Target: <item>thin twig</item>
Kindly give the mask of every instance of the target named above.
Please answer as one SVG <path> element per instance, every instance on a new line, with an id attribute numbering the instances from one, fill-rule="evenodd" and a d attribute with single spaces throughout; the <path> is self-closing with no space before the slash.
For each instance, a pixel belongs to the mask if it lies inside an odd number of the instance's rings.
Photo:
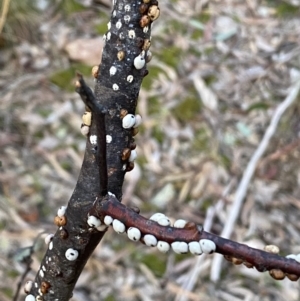
<path id="1" fill-rule="evenodd" d="M 285 274 L 290 274 L 296 277 L 300 277 L 300 263 L 295 260 L 257 249 L 248 246 L 219 236 L 208 232 L 204 231 L 202 227 L 193 223 L 188 223 L 182 228 L 177 228 L 169 226 L 163 226 L 152 220 L 147 219 L 118 201 L 114 196 L 110 195 L 105 197 L 101 200 L 94 203 L 93 212 L 104 224 L 104 217 L 108 215 L 122 222 L 125 227 L 125 231 L 131 227 L 137 228 L 141 233 L 141 242 L 143 242 L 143 236 L 147 234 L 153 235 L 159 241 L 163 241 L 171 244 L 176 241 L 189 243 L 194 241 L 198 241 L 202 239 L 207 239 L 213 241 L 216 246 L 215 252 L 223 255 L 229 258 L 238 258 L 247 266 L 252 268 L 254 267 L 260 272 L 270 271 L 276 269 Z"/>
<path id="2" fill-rule="evenodd" d="M 98 113 L 104 115 L 106 112 L 105 108 L 98 103 L 94 94 L 91 88 L 87 86 L 84 80 L 82 75 L 78 72 L 76 73 L 78 81 L 77 83 L 76 81 L 76 91 L 81 97 L 86 106 L 88 106 L 90 110 L 94 113 Z"/>
<path id="3" fill-rule="evenodd" d="M 237 219 L 250 182 L 253 175 L 256 169 L 257 164 L 260 159 L 268 146 L 271 139 L 275 132 L 281 117 L 289 106 L 294 102 L 298 95 L 300 87 L 300 81 L 299 79 L 291 89 L 289 93 L 285 99 L 277 108 L 272 118 L 269 126 L 266 131 L 264 136 L 249 162 L 244 173 L 236 192 L 233 204 L 228 216 L 227 221 L 223 230 L 221 236 L 225 238 L 229 238 L 230 237 Z M 221 266 L 223 258 L 217 255 L 212 262 L 211 279 L 213 281 L 218 281 L 220 277 L 221 270 Z"/>
<path id="4" fill-rule="evenodd" d="M 99 171 L 100 191 L 100 196 L 105 196 L 108 192 L 108 180 L 107 167 L 106 144 L 105 114 L 106 112 L 105 108 L 98 103 L 92 90 L 86 84 L 81 74 L 77 72 L 78 81 L 76 84 L 76 90 L 80 95 L 82 99 L 86 106 L 88 106 L 92 113 L 93 119 L 96 124 L 97 134 L 97 163 Z"/>

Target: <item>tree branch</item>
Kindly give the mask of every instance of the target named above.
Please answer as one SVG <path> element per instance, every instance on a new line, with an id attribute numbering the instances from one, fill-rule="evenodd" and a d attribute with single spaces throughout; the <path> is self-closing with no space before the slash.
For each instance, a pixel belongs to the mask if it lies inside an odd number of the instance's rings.
<path id="1" fill-rule="evenodd" d="M 177 228 L 169 226 L 163 226 L 152 220 L 146 218 L 122 204 L 112 195 L 102 201 L 96 202 L 92 213 L 97 215 L 104 224 L 105 222 L 105 216 L 109 216 L 119 221 L 125 225 L 125 233 L 131 227 L 137 228 L 141 233 L 141 242 L 143 242 L 143 237 L 147 234 L 153 235 L 157 241 L 163 241 L 169 244 L 176 242 L 182 242 L 189 243 L 194 241 L 198 242 L 203 239 L 206 239 L 214 242 L 216 246 L 215 252 L 222 254 L 228 260 L 236 264 L 243 264 L 250 268 L 254 267 L 260 272 L 279 270 L 286 275 L 292 280 L 297 280 L 300 276 L 300 263 L 293 259 L 284 257 L 261 250 L 249 247 L 249 246 L 227 239 L 211 233 L 205 232 L 202 227 L 193 223 L 189 222 L 182 228 Z M 278 278 L 274 277 L 275 279 L 280 280 L 284 278 Z"/>
<path id="2" fill-rule="evenodd" d="M 86 84 L 81 74 L 77 73 L 78 80 L 76 83 L 76 92 L 78 92 L 86 106 L 92 111 L 92 115 L 94 119 L 94 123 L 96 124 L 96 138 L 97 143 L 96 150 L 98 167 L 99 173 L 99 182 L 101 189 L 100 195 L 105 196 L 108 192 L 108 179 L 107 170 L 106 147 L 106 139 L 105 116 L 106 110 L 102 105 L 98 103 L 92 91 Z M 90 138 L 91 143 L 93 143 L 91 140 Z"/>
<path id="3" fill-rule="evenodd" d="M 150 9 L 153 5 L 157 8 L 157 1 L 152 0 L 147 4 L 134 1 L 119 0 L 113 2 L 113 10 L 110 22 L 108 24 L 108 31 L 105 36 L 106 44 L 104 48 L 95 90 L 95 96 L 85 84 L 82 77 L 78 75 L 77 89 L 84 102 L 92 112 L 93 116 L 83 162 L 77 184 L 67 206 L 66 212 L 60 209 L 54 223 L 59 227 L 53 238 L 43 259 L 30 291 L 29 298 L 39 296 L 44 300 L 69 300 L 76 282 L 86 262 L 104 235 L 107 227 L 93 228 L 87 223 L 88 213 L 92 207 L 94 201 L 103 198 L 107 191 L 115 195 L 120 201 L 122 197 L 122 187 L 125 173 L 133 168 L 133 163 L 128 160 L 129 156 L 123 156 L 126 152 L 130 155 L 131 150 L 135 148 L 134 137 L 136 131 L 131 126 L 127 126 L 122 119 L 127 113 L 134 117 L 140 86 L 144 76 L 148 74 L 146 67 L 146 59 L 148 50 L 150 46 L 151 22 L 156 19 L 159 13 L 154 16 Z M 95 134 L 98 141 L 92 139 Z"/>

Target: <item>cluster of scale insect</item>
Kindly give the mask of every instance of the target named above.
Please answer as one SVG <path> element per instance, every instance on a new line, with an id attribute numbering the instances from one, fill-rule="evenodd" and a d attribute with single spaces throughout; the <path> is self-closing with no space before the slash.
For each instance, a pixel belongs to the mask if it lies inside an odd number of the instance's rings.
<path id="1" fill-rule="evenodd" d="M 30 280 L 25 283 L 24 292 L 28 295 L 25 297 L 25 301 L 43 301 L 43 295 L 49 293 L 53 294 L 53 291 L 51 289 L 51 285 L 47 280 L 43 280 L 40 285 L 36 282 L 30 281 Z M 68 237 L 68 233 L 64 228 L 67 222 L 67 219 L 65 215 L 67 207 L 62 205 L 57 211 L 57 215 L 54 219 L 54 224 L 59 227 L 59 234 L 60 238 L 65 239 Z M 38 273 L 41 279 L 45 279 L 45 277 L 48 271 L 46 266 L 49 265 L 53 258 L 47 256 L 46 259 L 45 265 L 42 265 Z M 44 240 L 46 245 L 48 245 L 48 250 L 52 250 L 54 246 L 53 241 L 54 234 L 47 234 Z M 70 252 L 71 248 L 66 251 L 66 257 L 68 260 L 72 260 L 72 255 Z M 38 294 L 36 297 L 30 293 L 33 286 L 38 290 Z M 76 250 L 73 255 L 73 259 L 75 254 L 76 259 Z"/>
<path id="2" fill-rule="evenodd" d="M 270 269 L 269 272 L 270 276 L 276 280 L 283 280 L 286 276 L 289 280 L 293 281 L 297 281 L 300 277 L 298 275 L 286 273 L 284 272 L 280 269 Z M 235 265 L 240 265 L 242 264 L 248 268 L 253 268 L 254 266 L 253 264 L 242 259 L 226 255 L 224 255 L 224 258 Z M 279 249 L 276 245 L 267 245 L 264 247 L 264 251 L 274 254 L 278 255 L 280 250 Z M 300 263 L 300 254 L 290 254 L 285 257 L 292 260 L 294 260 Z"/>
<path id="3" fill-rule="evenodd" d="M 136 70 L 140 70 L 144 68 L 146 64 L 152 59 L 152 54 L 149 49 L 151 44 L 150 39 L 144 39 L 138 38 L 135 30 L 133 29 L 123 30 L 123 24 L 128 25 L 127 28 L 132 27 L 130 13 L 132 9 L 131 4 L 115 3 L 114 8 L 117 4 L 117 9 L 114 9 L 112 13 L 112 18 L 115 19 L 114 26 L 110 20 L 107 25 L 108 31 L 103 37 L 104 41 L 110 41 L 112 34 L 112 28 L 118 35 L 118 40 L 122 42 L 126 37 L 136 42 L 141 51 L 133 60 L 132 64 Z M 141 15 L 139 22 L 139 26 L 143 29 L 143 33 L 147 34 L 152 24 L 160 15 L 160 10 L 158 6 L 158 2 L 154 0 L 143 0 L 139 6 L 138 10 Z M 120 49 L 117 53 L 117 59 L 109 69 L 109 76 L 114 77 L 118 72 L 118 65 L 121 61 L 125 61 L 127 64 L 128 58 L 126 61 L 126 50 Z M 135 77 L 131 74 L 127 74 L 125 77 L 127 83 L 132 83 Z M 119 91 L 120 87 L 119 83 L 113 83 L 111 88 L 115 91 Z M 96 79 L 99 75 L 98 70 L 95 66 L 94 75 Z M 121 16 L 118 15 L 117 10 L 126 13 Z M 147 75 L 147 71 L 142 72 L 143 76 Z"/>
<path id="4" fill-rule="evenodd" d="M 151 39 L 145 39 L 137 38 L 136 33 L 134 29 L 129 29 L 127 32 L 128 38 L 136 41 L 140 49 L 141 47 L 141 52 L 134 58 L 132 63 L 135 69 L 139 70 L 144 68 L 146 64 L 152 59 L 152 54 L 149 49 L 151 45 Z M 143 0 L 138 9 L 141 16 L 139 24 L 143 29 L 143 33 L 147 33 L 153 21 L 157 20 L 160 14 L 160 12 L 157 1 L 153 0 Z M 118 31 L 122 28 L 124 23 L 129 24 L 131 20 L 130 13 L 132 9 L 131 4 L 124 4 L 113 1 L 114 8 L 117 4 L 117 10 L 115 8 L 112 13 L 112 18 L 116 18 L 115 27 Z M 137 156 L 134 142 L 128 149 L 124 149 L 122 156 L 122 161 L 124 161 L 123 168 L 124 171 L 131 171 L 134 167 L 134 163 L 133 163 Z M 129 114 L 122 119 L 122 126 L 126 129 L 133 128 L 132 132 L 132 136 L 135 136 L 138 132 L 138 127 L 141 122 L 141 116 Z M 90 131 L 92 116 L 92 112 L 86 111 L 82 117 L 82 121 L 81 131 L 83 135 L 88 136 Z M 109 69 L 109 76 L 114 77 L 118 72 L 118 62 L 124 61 L 127 62 L 126 57 L 126 50 L 119 50 L 117 53 L 117 61 Z M 104 40 L 106 41 L 110 40 L 111 36 L 112 22 L 107 23 L 108 31 L 104 36 Z M 100 67 L 95 65 L 92 69 L 92 74 L 95 80 L 99 77 Z M 95 147 L 97 144 L 97 135 L 90 135 L 89 138 L 91 144 Z M 134 76 L 128 73 L 125 77 L 126 81 L 130 84 L 134 81 Z M 115 91 L 119 90 L 119 83 L 113 83 L 111 88 Z M 117 11 L 125 11 L 125 15 L 121 18 L 117 18 Z M 113 139 L 111 135 L 106 135 L 106 143 L 111 143 Z M 124 40 L 125 36 L 123 31 L 120 31 L 120 40 Z M 147 74 L 146 69 L 143 74 Z"/>
<path id="5" fill-rule="evenodd" d="M 165 241 L 160 240 L 151 233 L 143 234 L 141 232 L 138 228 L 132 226 L 127 228 L 123 222 L 108 215 L 103 218 L 103 224 L 100 219 L 94 216 L 88 216 L 88 223 L 91 228 L 97 228 L 102 227 L 103 231 L 110 225 L 116 233 L 120 234 L 127 233 L 128 238 L 133 241 L 142 241 L 146 245 L 150 247 L 157 247 L 158 250 L 164 253 L 168 252 L 171 248 L 175 252 L 179 254 L 185 254 L 189 252 L 195 255 L 207 254 L 211 254 L 216 250 L 216 246 L 214 242 L 210 240 L 206 239 L 201 239 L 198 241 L 185 242 L 183 241 L 175 241 L 171 244 Z M 169 218 L 162 213 L 156 213 L 150 217 L 150 220 L 157 222 L 160 226 L 171 226 L 171 222 Z M 173 227 L 178 228 L 184 228 L 187 223 L 185 220 L 180 219 L 175 221 Z"/>
<path id="6" fill-rule="evenodd" d="M 133 114 L 129 114 L 127 110 L 123 109 L 120 112 L 120 117 L 122 121 L 122 127 L 126 130 L 131 130 L 131 132 L 132 136 L 134 136 L 138 133 L 139 129 L 137 128 L 141 125 L 142 121 L 142 117 L 138 114 L 134 115 Z M 129 146 L 122 150 L 121 159 L 123 163 L 123 170 L 129 172 L 127 171 L 131 171 L 134 167 L 134 162 L 137 158 L 136 145 L 133 138 L 132 139 L 132 141 Z"/>

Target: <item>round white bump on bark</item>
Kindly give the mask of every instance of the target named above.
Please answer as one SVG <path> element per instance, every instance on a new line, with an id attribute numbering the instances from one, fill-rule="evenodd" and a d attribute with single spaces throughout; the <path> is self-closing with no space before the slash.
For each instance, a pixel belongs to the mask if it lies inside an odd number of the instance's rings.
<path id="1" fill-rule="evenodd" d="M 64 206 L 62 206 L 58 209 L 57 214 L 60 218 L 61 217 L 65 215 L 66 209 L 68 207 Z"/>
<path id="2" fill-rule="evenodd" d="M 133 75 L 129 75 L 127 76 L 127 80 L 130 84 L 132 82 L 134 78 Z"/>
<path id="3" fill-rule="evenodd" d="M 106 143 L 111 143 L 112 141 L 112 136 L 110 135 L 106 135 Z"/>
<path id="4" fill-rule="evenodd" d="M 45 244 L 47 244 L 48 245 L 52 240 L 54 236 L 53 234 L 48 234 L 45 238 L 44 242 L 45 240 Z"/>
<path id="5" fill-rule="evenodd" d="M 49 246 L 49 250 L 52 250 L 53 248 L 53 241 L 50 241 Z"/>
<path id="6" fill-rule="evenodd" d="M 109 71 L 111 76 L 115 75 L 117 71 L 117 68 L 114 66 L 112 66 Z"/>
<path id="7" fill-rule="evenodd" d="M 160 225 L 163 226 L 170 226 L 171 222 L 170 222 L 169 218 L 165 217 L 161 218 L 156 222 Z"/>
<path id="8" fill-rule="evenodd" d="M 97 136 L 95 135 L 91 135 L 89 138 L 90 142 L 92 145 L 96 145 L 97 143 Z"/>
<path id="9" fill-rule="evenodd" d="M 39 274 L 42 279 L 44 276 L 44 271 L 43 270 L 39 270 Z"/>
<path id="10" fill-rule="evenodd" d="M 152 57 L 153 56 L 151 51 L 148 50 L 147 53 L 146 58 L 146 62 L 149 63 L 151 61 Z"/>
<path id="11" fill-rule="evenodd" d="M 278 246 L 274 245 L 266 245 L 264 248 L 265 251 L 270 253 L 277 254 L 281 251 L 280 250 Z"/>
<path id="12" fill-rule="evenodd" d="M 122 124 L 123 128 L 129 129 L 127 128 L 132 128 L 135 123 L 135 116 L 132 114 L 127 114 L 122 120 Z"/>
<path id="13" fill-rule="evenodd" d="M 30 294 L 25 297 L 25 301 L 36 301 L 34 295 Z"/>
<path id="14" fill-rule="evenodd" d="M 171 244 L 171 245 L 174 252 L 180 254 L 184 254 L 188 252 L 188 244 L 184 242 L 182 242 L 176 241 Z"/>
<path id="15" fill-rule="evenodd" d="M 143 29 L 143 32 L 146 33 L 148 32 L 149 28 L 149 26 L 145 26 Z"/>
<path id="16" fill-rule="evenodd" d="M 109 41 L 111 37 L 111 32 L 108 32 L 106 36 L 106 40 Z"/>
<path id="17" fill-rule="evenodd" d="M 162 241 L 158 241 L 157 245 L 157 249 L 162 252 L 165 253 L 167 253 L 169 251 L 170 247 L 169 243 Z"/>
<path id="18" fill-rule="evenodd" d="M 119 19 L 116 24 L 116 28 L 119 29 L 122 27 L 122 23 L 120 19 Z"/>
<path id="19" fill-rule="evenodd" d="M 30 280 L 26 282 L 24 286 L 24 291 L 26 294 L 30 294 L 29 293 L 31 290 L 33 286 L 33 281 L 30 281 Z"/>
<path id="20" fill-rule="evenodd" d="M 214 242 L 210 240 L 206 239 L 202 239 L 198 242 L 200 243 L 201 250 L 202 248 L 203 253 L 207 254 L 211 254 L 212 253 L 216 250 L 216 246 Z"/>
<path id="21" fill-rule="evenodd" d="M 89 126 L 85 125 L 84 124 L 81 128 L 81 131 L 82 135 L 87 136 L 89 132 L 90 128 Z"/>
<path id="22" fill-rule="evenodd" d="M 186 221 L 182 219 L 179 219 L 175 221 L 174 226 L 176 228 L 184 228 L 187 223 Z"/>
<path id="23" fill-rule="evenodd" d="M 42 269 L 45 273 L 46 272 L 46 268 L 43 264 Z"/>
<path id="24" fill-rule="evenodd" d="M 67 249 L 65 253 L 65 258 L 66 256 L 67 260 L 71 261 L 75 261 L 78 257 L 79 254 L 77 250 L 70 248 L 68 249 Z"/>
<path id="25" fill-rule="evenodd" d="M 113 223 L 113 218 L 110 216 L 108 215 L 104 217 L 104 221 L 105 225 L 109 226 L 110 225 Z"/>
<path id="26" fill-rule="evenodd" d="M 130 39 L 134 39 L 136 35 L 134 30 L 129 30 L 128 33 L 128 35 Z"/>
<path id="27" fill-rule="evenodd" d="M 115 91 L 119 90 L 119 86 L 117 84 L 113 84 L 112 89 L 113 87 L 114 92 Z"/>
<path id="28" fill-rule="evenodd" d="M 141 115 L 137 114 L 135 116 L 135 123 L 133 127 L 135 128 L 141 125 L 142 123 L 142 119 Z"/>
<path id="29" fill-rule="evenodd" d="M 113 192 L 108 191 L 108 195 L 116 197 L 115 194 L 111 193 Z"/>
<path id="30" fill-rule="evenodd" d="M 133 162 L 137 157 L 137 153 L 136 150 L 131 150 L 131 152 L 128 160 L 129 162 Z"/>
<path id="31" fill-rule="evenodd" d="M 130 17 L 129 15 L 125 15 L 124 18 L 125 24 L 128 24 L 129 23 L 131 18 Z"/>
<path id="32" fill-rule="evenodd" d="M 127 13 L 128 12 L 131 10 L 131 6 L 128 4 L 127 3 L 124 7 L 124 9 Z"/>
<path id="33" fill-rule="evenodd" d="M 116 17 L 116 10 L 114 10 L 112 14 L 113 17 Z"/>
<path id="34" fill-rule="evenodd" d="M 100 219 L 95 216 L 91 215 L 89 216 L 88 217 L 87 222 L 89 226 L 93 228 L 96 227 L 96 228 L 100 226 L 101 224 L 101 223 Z"/>
<path id="35" fill-rule="evenodd" d="M 127 231 L 127 235 L 130 240 L 137 241 L 141 238 L 141 233 L 139 229 L 134 227 L 130 227 Z"/>
<path id="36" fill-rule="evenodd" d="M 159 219 L 163 218 L 166 218 L 165 214 L 161 213 L 156 213 L 152 215 L 149 219 L 155 221 L 156 223 Z"/>
<path id="37" fill-rule="evenodd" d="M 285 257 L 287 258 L 296 260 L 297 255 L 294 254 L 290 254 Z"/>
<path id="38" fill-rule="evenodd" d="M 120 234 L 125 232 L 125 225 L 123 223 L 116 219 L 114 219 L 113 224 L 113 228 L 116 232 Z"/>
<path id="39" fill-rule="evenodd" d="M 107 27 L 109 31 L 111 28 L 111 23 L 110 20 L 107 24 Z"/>
<path id="40" fill-rule="evenodd" d="M 134 67 L 139 70 L 140 69 L 142 69 L 145 65 L 146 64 L 145 57 L 145 53 L 143 50 L 140 55 L 137 56 L 134 60 Z"/>
<path id="41" fill-rule="evenodd" d="M 201 255 L 203 253 L 199 243 L 200 242 L 194 241 L 192 242 L 191 242 L 188 244 L 189 248 L 189 250 L 192 254 L 197 255 Z"/>
<path id="42" fill-rule="evenodd" d="M 157 245 L 157 241 L 156 237 L 150 234 L 146 234 L 143 238 L 146 245 L 150 247 L 155 247 Z"/>

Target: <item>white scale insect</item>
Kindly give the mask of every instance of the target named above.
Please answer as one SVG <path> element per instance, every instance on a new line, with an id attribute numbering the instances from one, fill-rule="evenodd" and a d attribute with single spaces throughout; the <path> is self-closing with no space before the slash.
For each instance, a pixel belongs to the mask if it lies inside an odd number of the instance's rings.
<path id="1" fill-rule="evenodd" d="M 157 241 L 156 237 L 150 234 L 146 234 L 143 238 L 146 245 L 150 247 L 155 247 L 157 245 Z"/>
<path id="2" fill-rule="evenodd" d="M 179 219 L 175 221 L 174 226 L 176 228 L 184 228 L 187 223 L 186 221 L 182 219 Z"/>
<path id="3" fill-rule="evenodd" d="M 167 253 L 170 249 L 170 244 L 169 244 L 166 242 L 162 241 L 158 241 L 157 246 L 158 250 L 162 252 L 163 253 Z"/>
<path id="4" fill-rule="evenodd" d="M 134 227 L 130 227 L 127 231 L 127 235 L 130 240 L 136 241 L 140 240 L 141 237 L 141 233 L 139 229 Z"/>
<path id="5" fill-rule="evenodd" d="M 25 301 L 36 301 L 35 297 L 31 294 L 30 294 L 25 297 Z"/>
<path id="6" fill-rule="evenodd" d="M 134 115 L 132 114 L 127 114 L 127 115 L 123 117 L 122 122 L 122 124 L 123 128 L 127 129 L 132 128 L 135 124 L 136 120 Z"/>
<path id="7" fill-rule="evenodd" d="M 295 255 L 297 254 L 290 254 L 286 256 L 286 258 L 293 259 L 300 263 L 300 252 L 299 254 Z"/>
<path id="8" fill-rule="evenodd" d="M 77 250 L 70 248 L 68 249 L 67 249 L 65 253 L 65 257 L 70 261 L 75 261 L 78 257 L 79 254 Z"/>
<path id="9" fill-rule="evenodd" d="M 207 254 L 211 254 L 212 253 L 216 250 L 216 246 L 214 242 L 210 240 L 206 239 L 201 239 L 199 242 L 201 249 L 203 252 L 203 253 Z"/>
<path id="10" fill-rule="evenodd" d="M 116 232 L 120 234 L 125 232 L 125 228 L 126 229 L 124 224 L 118 220 L 116 219 L 114 219 L 113 224 L 113 228 Z"/>
<path id="11" fill-rule="evenodd" d="M 47 244 L 48 245 L 52 240 L 54 236 L 53 234 L 48 234 L 45 238 L 45 244 Z"/>
<path id="12" fill-rule="evenodd" d="M 113 223 L 113 218 L 112 217 L 107 215 L 106 217 L 105 215 L 104 221 L 105 225 L 109 226 L 110 225 Z"/>
<path id="13" fill-rule="evenodd" d="M 188 244 L 184 242 L 182 242 L 176 241 L 171 244 L 171 245 L 174 252 L 180 254 L 184 254 L 188 252 Z"/>
<path id="14" fill-rule="evenodd" d="M 142 69 L 145 65 L 146 64 L 145 57 L 145 51 L 142 51 L 140 55 L 137 56 L 134 60 L 134 67 L 139 70 L 140 69 Z"/>
<path id="15" fill-rule="evenodd" d="M 101 223 L 100 219 L 92 215 L 88 216 L 87 222 L 90 227 L 95 228 L 99 227 L 101 224 Z"/>
<path id="16" fill-rule="evenodd" d="M 189 250 L 193 255 L 201 255 L 203 253 L 199 243 L 200 242 L 194 241 L 192 242 L 191 242 L 188 244 Z"/>
<path id="17" fill-rule="evenodd" d="M 26 282 L 24 287 L 24 291 L 26 294 L 30 294 L 29 293 L 31 290 L 33 285 L 33 281 L 30 281 L 30 280 Z"/>
<path id="18" fill-rule="evenodd" d="M 57 216 L 62 217 L 65 215 L 66 209 L 67 207 L 66 206 L 62 206 L 58 209 L 57 214 Z"/>

